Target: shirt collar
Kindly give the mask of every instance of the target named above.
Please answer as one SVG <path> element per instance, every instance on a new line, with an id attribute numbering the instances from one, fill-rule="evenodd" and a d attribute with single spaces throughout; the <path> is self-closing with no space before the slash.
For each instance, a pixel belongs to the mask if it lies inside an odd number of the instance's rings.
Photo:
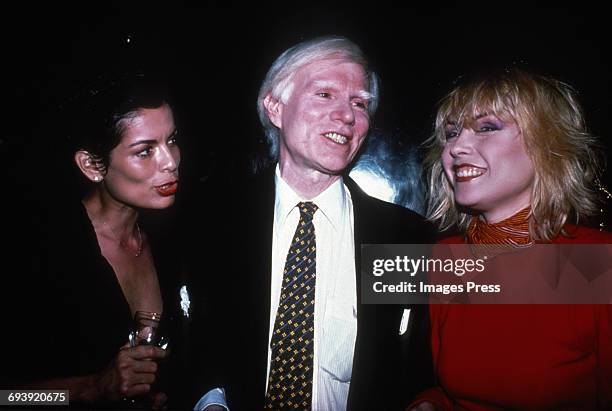
<path id="1" fill-rule="evenodd" d="M 275 223 L 283 225 L 291 212 L 298 203 L 304 201 L 310 201 L 316 204 L 320 213 L 327 219 L 336 231 L 341 227 L 346 208 L 347 196 L 342 177 L 341 177 L 321 193 L 311 200 L 304 200 L 284 181 L 280 174 L 280 169 L 277 163 L 275 174 Z"/>

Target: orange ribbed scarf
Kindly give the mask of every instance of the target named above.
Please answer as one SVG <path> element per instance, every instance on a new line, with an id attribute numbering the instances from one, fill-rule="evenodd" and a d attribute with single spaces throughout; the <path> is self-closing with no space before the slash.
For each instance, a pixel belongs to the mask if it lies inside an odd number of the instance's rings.
<path id="1" fill-rule="evenodd" d="M 535 243 L 531 238 L 529 234 L 529 225 L 530 207 L 527 207 L 516 214 L 502 221 L 490 225 L 478 217 L 472 218 L 466 234 L 467 242 L 478 247 L 471 247 L 475 255 L 491 257 L 503 253 L 510 252 L 517 249 L 529 247 Z"/>

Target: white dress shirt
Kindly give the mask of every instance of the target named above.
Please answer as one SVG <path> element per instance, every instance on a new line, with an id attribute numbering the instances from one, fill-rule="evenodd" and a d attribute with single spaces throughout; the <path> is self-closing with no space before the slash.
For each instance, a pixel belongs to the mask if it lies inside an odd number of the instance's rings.
<path id="1" fill-rule="evenodd" d="M 271 353 L 270 344 L 282 286 L 284 265 L 300 215 L 297 204 L 302 201 L 311 201 L 317 205 L 318 209 L 313 218 L 316 238 L 316 274 L 315 297 L 313 395 L 312 410 L 337 410 L 346 409 L 351 375 L 357 329 L 356 306 L 356 290 L 353 212 L 353 207 L 351 197 L 341 178 L 312 200 L 305 200 L 299 197 L 281 177 L 278 165 L 275 178 L 276 184 L 272 252 L 272 270 L 270 326 L 268 357 L 268 375 L 269 377 Z"/>

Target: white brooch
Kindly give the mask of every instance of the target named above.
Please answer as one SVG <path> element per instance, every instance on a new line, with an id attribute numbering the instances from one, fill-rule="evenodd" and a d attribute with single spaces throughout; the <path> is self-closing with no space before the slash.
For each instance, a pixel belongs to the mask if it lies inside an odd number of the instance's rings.
<path id="1" fill-rule="evenodd" d="M 182 310 L 185 317 L 189 317 L 189 310 L 190 304 L 189 295 L 187 289 L 187 288 L 184 284 L 180 289 L 179 293 L 181 298 L 180 305 Z"/>
<path id="2" fill-rule="evenodd" d="M 403 312 L 402 318 L 400 323 L 399 334 L 400 335 L 402 335 L 406 333 L 408 326 L 409 319 L 410 315 L 410 309 L 404 309 Z"/>

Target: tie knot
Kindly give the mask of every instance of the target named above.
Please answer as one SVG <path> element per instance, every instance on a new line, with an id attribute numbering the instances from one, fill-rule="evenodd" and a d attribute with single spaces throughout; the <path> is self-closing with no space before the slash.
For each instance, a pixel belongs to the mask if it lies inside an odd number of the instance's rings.
<path id="1" fill-rule="evenodd" d="M 312 202 L 301 202 L 297 204 L 300 211 L 300 217 L 307 221 L 311 221 L 313 218 L 314 214 L 318 209 L 318 207 Z"/>

